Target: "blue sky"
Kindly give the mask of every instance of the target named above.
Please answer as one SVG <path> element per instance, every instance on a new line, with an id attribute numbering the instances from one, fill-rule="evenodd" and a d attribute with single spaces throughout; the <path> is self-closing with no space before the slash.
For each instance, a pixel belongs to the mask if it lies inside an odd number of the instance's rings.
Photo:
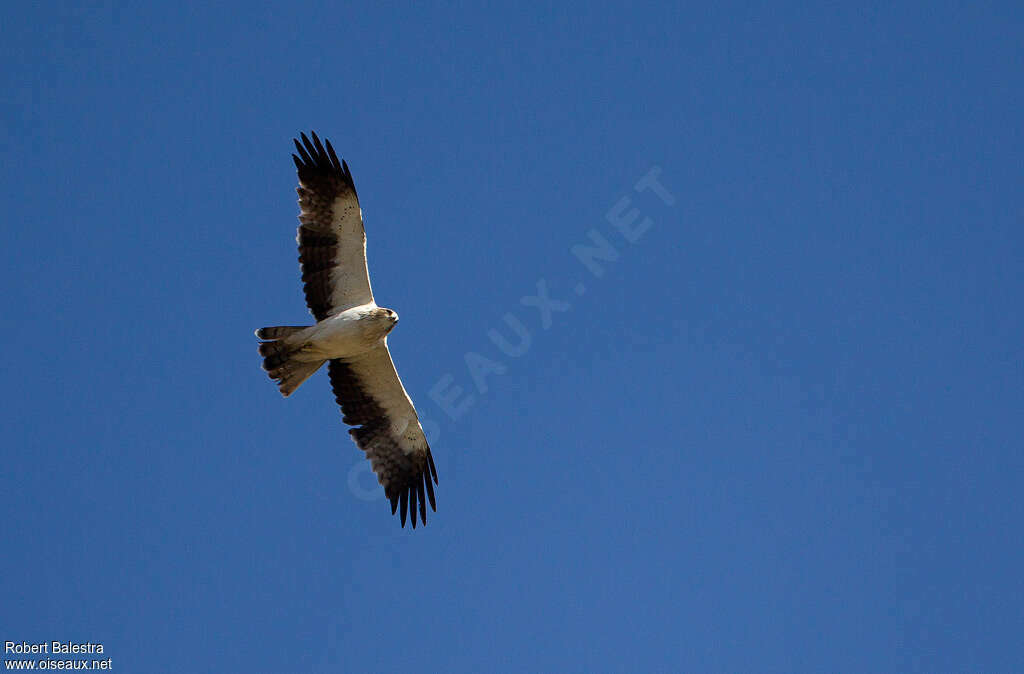
<path id="1" fill-rule="evenodd" d="M 4 9 L 2 57 L 4 361 L 0 583 L 0 640 L 102 642 L 116 670 L 133 672 L 538 671 L 1022 671 L 1022 411 L 1022 77 L 1024 13 L 1018 3 L 848 3 L 814 9 L 803 4 L 474 6 L 345 5 L 329 3 L 19 4 Z M 439 472 L 438 511 L 423 530 L 401 529 L 347 434 L 323 374 L 283 401 L 259 367 L 253 328 L 307 321 L 293 245 L 297 211 L 290 138 L 311 129 L 331 139 L 352 169 L 363 205 L 376 299 L 403 316 L 389 342 L 400 373 L 430 433 Z M 588 267 L 579 257 L 598 240 L 613 250 Z"/>

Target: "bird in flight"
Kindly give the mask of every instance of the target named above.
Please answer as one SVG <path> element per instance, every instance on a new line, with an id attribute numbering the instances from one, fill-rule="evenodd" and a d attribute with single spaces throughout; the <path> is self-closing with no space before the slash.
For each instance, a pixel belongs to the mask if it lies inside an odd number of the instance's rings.
<path id="1" fill-rule="evenodd" d="M 322 143 L 314 132 L 311 140 L 304 133 L 294 141 L 298 154 L 292 154 L 297 169 L 300 212 L 297 239 L 306 303 L 316 322 L 313 326 L 267 326 L 256 331 L 264 368 L 286 398 L 326 362 L 334 396 L 356 445 L 364 451 L 389 500 L 393 515 L 398 511 L 404 528 L 408 511 L 414 529 L 417 523 L 417 506 L 420 520 L 426 525 L 426 502 L 437 512 L 433 484 L 437 484 L 437 471 L 414 405 L 402 385 L 388 348 L 387 337 L 398 321 L 398 314 L 375 303 L 368 274 L 365 231 L 357 194 L 348 165 L 339 160 L 329 140 Z"/>

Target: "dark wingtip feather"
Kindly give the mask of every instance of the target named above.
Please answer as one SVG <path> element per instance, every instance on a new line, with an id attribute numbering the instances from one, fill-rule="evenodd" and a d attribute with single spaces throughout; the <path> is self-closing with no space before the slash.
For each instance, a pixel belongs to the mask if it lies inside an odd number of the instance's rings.
<path id="1" fill-rule="evenodd" d="M 409 494 L 410 505 L 409 509 L 411 518 L 412 528 L 415 529 L 417 525 L 417 515 L 416 511 L 417 507 L 417 492 L 411 485 L 408 490 Z"/>
<path id="2" fill-rule="evenodd" d="M 319 138 L 315 132 L 311 132 L 314 143 L 314 146 L 317 152 L 318 158 L 324 158 L 328 156 Z"/>
<path id="3" fill-rule="evenodd" d="M 309 154 L 306 149 L 303 145 L 299 143 L 298 139 L 293 139 L 296 148 L 304 164 L 312 164 L 312 160 Z"/>
<path id="4" fill-rule="evenodd" d="M 401 524 L 404 529 L 406 521 L 407 516 L 408 496 L 408 490 L 402 490 L 400 493 L 400 512 Z"/>
<path id="5" fill-rule="evenodd" d="M 341 163 L 330 141 L 325 138 L 325 142 L 328 153 L 332 164 L 336 170 L 340 171 L 342 170 Z"/>
<path id="6" fill-rule="evenodd" d="M 436 507 L 435 496 L 433 488 L 433 484 L 428 474 L 424 472 L 423 476 L 428 496 L 432 510 L 436 512 Z"/>
<path id="7" fill-rule="evenodd" d="M 435 484 L 438 484 L 438 480 L 436 468 L 430 451 L 428 447 L 426 454 L 430 470 Z"/>
<path id="8" fill-rule="evenodd" d="M 426 526 L 426 506 L 424 494 L 424 486 L 422 478 L 416 486 L 416 489 L 418 494 L 419 506 L 419 511 L 422 523 Z"/>
<path id="9" fill-rule="evenodd" d="M 398 496 L 396 495 L 390 498 L 391 507 L 392 513 L 390 514 L 394 515 L 396 514 L 398 503 Z"/>

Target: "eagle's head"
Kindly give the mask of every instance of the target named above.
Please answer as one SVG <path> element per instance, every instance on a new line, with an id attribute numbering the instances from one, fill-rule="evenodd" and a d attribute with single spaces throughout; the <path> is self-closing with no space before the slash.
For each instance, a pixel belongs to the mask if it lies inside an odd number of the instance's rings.
<path id="1" fill-rule="evenodd" d="M 376 320 L 386 325 L 385 334 L 389 333 L 397 323 L 399 319 L 398 314 L 393 310 L 385 308 L 376 308 L 373 313 Z"/>

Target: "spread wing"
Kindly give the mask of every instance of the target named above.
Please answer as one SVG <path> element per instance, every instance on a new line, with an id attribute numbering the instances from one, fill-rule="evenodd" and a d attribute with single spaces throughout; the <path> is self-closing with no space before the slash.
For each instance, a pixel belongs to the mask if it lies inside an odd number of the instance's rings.
<path id="1" fill-rule="evenodd" d="M 325 146 L 313 132 L 311 141 L 305 134 L 301 134 L 302 142 L 294 141 L 299 154 L 293 155 L 299 178 L 300 225 L 297 236 L 304 289 L 308 307 L 318 322 L 349 308 L 371 302 L 373 298 L 366 262 L 365 233 L 360 206 L 350 171 L 346 163 L 339 160 L 329 140 Z"/>
<path id="2" fill-rule="evenodd" d="M 437 484 L 437 474 L 429 447 L 415 409 L 400 380 L 385 340 L 381 344 L 355 358 L 330 360 L 328 368 L 333 392 L 342 410 L 344 422 L 355 427 L 349 431 L 359 448 L 365 452 L 390 502 L 393 515 L 400 506 L 402 526 L 405 526 L 407 508 L 412 518 L 412 527 L 416 527 L 417 502 L 421 521 L 426 524 L 426 496 L 432 509 L 437 511 L 432 481 Z"/>

